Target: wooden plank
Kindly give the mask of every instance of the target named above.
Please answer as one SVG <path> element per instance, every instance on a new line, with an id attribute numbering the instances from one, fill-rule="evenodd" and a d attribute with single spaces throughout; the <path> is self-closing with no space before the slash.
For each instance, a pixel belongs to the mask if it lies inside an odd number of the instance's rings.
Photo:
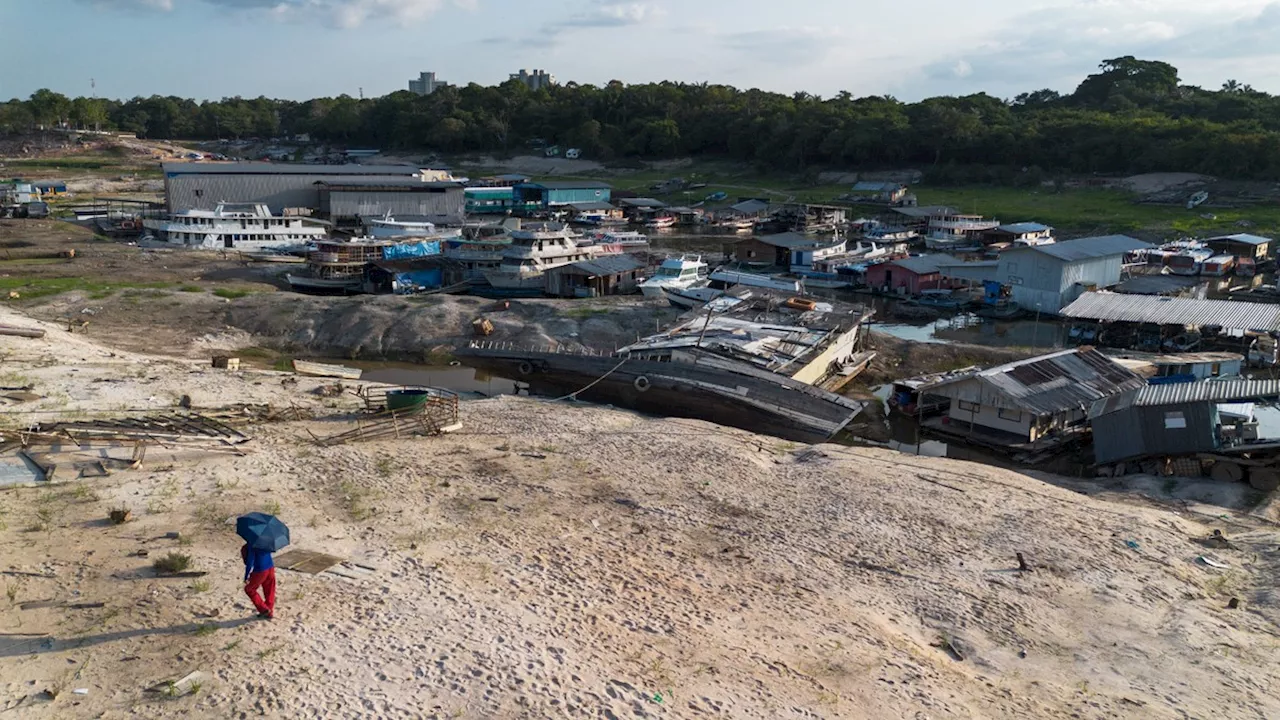
<path id="1" fill-rule="evenodd" d="M 274 558 L 276 567 L 287 570 L 311 574 L 318 574 L 330 568 L 343 562 L 343 558 L 323 553 L 300 549 L 293 549 Z"/>

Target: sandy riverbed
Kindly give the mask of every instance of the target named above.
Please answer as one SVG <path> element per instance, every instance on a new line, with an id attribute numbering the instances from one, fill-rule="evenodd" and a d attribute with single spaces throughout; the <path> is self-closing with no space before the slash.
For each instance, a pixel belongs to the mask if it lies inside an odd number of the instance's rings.
<path id="1" fill-rule="evenodd" d="M 147 462 L 139 469 L 40 489 L 0 491 L 0 571 L 13 597 L 0 603 L 0 709 L 22 718 L 139 717 L 361 717 L 1106 718 L 1262 718 L 1279 716 L 1275 527 L 1258 518 L 1200 504 L 1172 508 L 978 465 L 833 446 L 807 448 L 693 421 L 653 419 L 602 407 L 503 398 L 463 404 L 463 431 L 449 436 L 320 448 L 304 440 L 349 426 L 335 419 L 253 426 L 246 454 Z M 170 407 L 184 393 L 199 407 L 257 400 L 334 415 L 354 401 L 313 396 L 316 379 L 286 387 L 279 373 L 214 371 L 203 363 L 123 352 L 49 325 L 45 340 L 0 337 L 5 385 L 29 384 L 46 399 L 5 409 L 10 427 L 46 417 L 39 411 L 117 413 L 127 408 Z M 240 563 L 227 518 L 263 507 L 275 510 L 294 527 L 294 546 L 356 558 L 378 571 L 360 580 L 282 572 L 279 618 L 255 621 L 240 590 Z M 154 578 L 140 551 L 185 551 L 208 576 L 198 581 Z M 208 675 L 195 693 L 172 699 L 143 689 L 198 669 Z M 101 608 L 20 610 L 23 601 L 104 602 Z M 1210 550 L 1191 541 L 1223 529 L 1234 547 Z M 118 527 L 101 520 L 116 505 L 132 508 L 136 520 Z M 36 325 L 11 310 L 0 310 L 2 323 Z M 1015 572 L 1021 551 L 1035 570 Z M 37 639 L 19 646 L 15 632 Z"/>

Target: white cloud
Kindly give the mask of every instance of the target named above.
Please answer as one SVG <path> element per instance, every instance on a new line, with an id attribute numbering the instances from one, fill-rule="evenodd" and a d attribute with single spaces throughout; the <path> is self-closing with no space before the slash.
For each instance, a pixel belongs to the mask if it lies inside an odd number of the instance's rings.
<path id="1" fill-rule="evenodd" d="M 145 9 L 171 11 L 179 3 L 194 5 L 197 1 L 238 11 L 259 12 L 281 20 L 314 20 L 340 28 L 353 28 L 370 21 L 389 20 L 402 23 L 419 21 L 438 11 L 448 0 L 82 0 L 93 5 L 111 8 Z M 477 0 L 452 0 L 453 4 L 470 9 L 475 7 Z"/>
<path id="2" fill-rule="evenodd" d="M 957 61 L 952 67 L 952 74 L 956 77 L 961 78 L 969 76 L 973 73 L 973 69 L 970 63 L 962 59 Z"/>

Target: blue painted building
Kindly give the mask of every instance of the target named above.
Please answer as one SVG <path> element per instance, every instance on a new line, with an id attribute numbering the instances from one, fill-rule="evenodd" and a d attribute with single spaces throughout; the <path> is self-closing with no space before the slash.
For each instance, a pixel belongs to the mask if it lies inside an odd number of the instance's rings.
<path id="1" fill-rule="evenodd" d="M 612 188 L 608 184 L 597 181 L 545 181 L 521 183 L 515 186 L 515 203 L 520 204 L 534 204 L 543 209 L 578 203 L 610 201 Z"/>

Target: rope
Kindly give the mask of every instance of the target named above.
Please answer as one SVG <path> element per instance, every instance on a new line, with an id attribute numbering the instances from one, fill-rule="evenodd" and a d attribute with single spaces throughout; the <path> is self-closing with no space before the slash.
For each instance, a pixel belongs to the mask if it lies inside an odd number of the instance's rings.
<path id="1" fill-rule="evenodd" d="M 624 357 L 619 363 L 603 375 L 579 390 L 559 398 L 555 398 L 550 402 L 556 402 L 569 399 L 575 399 L 578 394 L 584 392 L 605 379 L 622 366 L 630 357 Z"/>

